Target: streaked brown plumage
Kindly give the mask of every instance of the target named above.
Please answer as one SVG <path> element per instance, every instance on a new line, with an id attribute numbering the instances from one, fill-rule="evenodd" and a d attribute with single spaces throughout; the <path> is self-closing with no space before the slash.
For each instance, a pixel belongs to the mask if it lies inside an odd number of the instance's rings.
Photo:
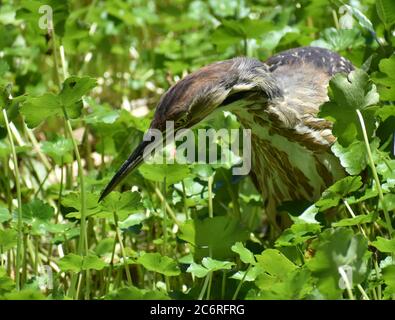
<path id="1" fill-rule="evenodd" d="M 277 206 L 285 201 L 317 199 L 324 189 L 345 173 L 329 148 L 335 140 L 331 131 L 331 123 L 317 117 L 319 106 L 327 100 L 327 88 L 330 78 L 337 72 L 349 73 L 353 68 L 351 63 L 337 54 L 323 48 L 303 47 L 282 52 L 270 58 L 264 63 L 252 58 L 236 58 L 211 64 L 189 75 L 170 88 L 159 101 L 151 127 L 164 130 L 166 121 L 175 120 L 176 130 L 180 128 L 191 127 L 201 121 L 216 110 L 230 110 L 235 113 L 244 127 L 252 129 L 252 179 L 265 200 L 266 211 L 271 221 L 274 221 Z M 142 161 L 142 152 L 147 143 L 143 142 L 123 165 L 103 192 L 101 198 L 105 197 L 120 181 Z"/>

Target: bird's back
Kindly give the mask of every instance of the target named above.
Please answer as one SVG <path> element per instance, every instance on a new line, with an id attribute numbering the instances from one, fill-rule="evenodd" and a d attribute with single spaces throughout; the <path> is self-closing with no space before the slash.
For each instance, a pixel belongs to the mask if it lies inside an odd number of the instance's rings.
<path id="1" fill-rule="evenodd" d="M 252 177 L 265 200 L 267 212 L 274 220 L 277 210 L 277 206 L 285 201 L 306 200 L 312 201 L 317 199 L 324 189 L 343 176 L 344 172 L 337 159 L 330 151 L 330 147 L 335 140 L 331 132 L 332 124 L 325 120 L 317 117 L 320 105 L 327 101 L 327 88 L 330 78 L 338 72 L 348 73 L 354 68 L 350 62 L 337 54 L 326 49 L 310 47 L 303 47 L 282 52 L 272 57 L 265 62 L 283 93 L 282 96 L 269 100 L 267 106 L 261 110 L 251 109 L 246 109 L 236 112 L 244 126 L 252 129 Z"/>

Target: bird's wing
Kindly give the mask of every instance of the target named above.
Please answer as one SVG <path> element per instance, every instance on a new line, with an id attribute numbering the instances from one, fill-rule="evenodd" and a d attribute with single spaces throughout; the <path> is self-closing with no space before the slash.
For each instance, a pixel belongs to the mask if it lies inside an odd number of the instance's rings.
<path id="1" fill-rule="evenodd" d="M 325 71 L 330 77 L 337 73 L 342 72 L 347 73 L 351 72 L 354 68 L 351 62 L 338 54 L 327 49 L 316 47 L 302 47 L 283 51 L 269 58 L 269 59 L 264 62 L 269 66 L 269 70 L 273 72 L 279 67 L 285 65 L 292 65 L 304 63 L 305 64 L 312 64 L 318 69 Z"/>
<path id="2" fill-rule="evenodd" d="M 265 62 L 284 94 L 282 99 L 273 99 L 266 110 L 274 119 L 279 119 L 279 126 L 283 132 L 290 130 L 289 136 L 294 140 L 311 141 L 314 148 L 323 145 L 325 148 L 334 142 L 336 138 L 331 134 L 332 123 L 324 119 L 318 118 L 317 114 L 321 105 L 328 100 L 327 92 L 327 88 L 330 78 L 335 74 L 341 72 L 348 73 L 354 69 L 353 65 L 347 60 L 336 53 L 326 49 L 315 47 L 302 47 L 281 52 L 270 58 Z"/>

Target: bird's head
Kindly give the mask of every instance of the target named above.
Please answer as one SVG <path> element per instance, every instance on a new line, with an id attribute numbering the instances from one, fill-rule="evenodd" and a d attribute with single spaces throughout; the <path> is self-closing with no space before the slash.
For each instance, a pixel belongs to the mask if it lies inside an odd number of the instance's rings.
<path id="1" fill-rule="evenodd" d="M 264 100 L 281 95 L 281 91 L 269 71 L 267 66 L 256 59 L 240 57 L 211 64 L 200 69 L 184 78 L 170 88 L 160 99 L 150 129 L 157 129 L 165 133 L 167 121 L 173 121 L 175 134 L 179 129 L 192 127 L 221 107 L 229 107 L 241 101 L 246 101 L 253 99 L 260 99 Z M 143 154 L 150 141 L 142 141 L 124 163 L 101 194 L 100 200 L 113 190 L 127 175 L 143 161 Z"/>

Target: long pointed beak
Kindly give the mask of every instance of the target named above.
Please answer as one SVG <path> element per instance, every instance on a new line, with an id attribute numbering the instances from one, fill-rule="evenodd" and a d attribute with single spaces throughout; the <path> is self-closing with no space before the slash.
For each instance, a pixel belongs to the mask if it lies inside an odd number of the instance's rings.
<path id="1" fill-rule="evenodd" d="M 136 148 L 126 161 L 122 165 L 102 192 L 98 201 L 100 202 L 102 200 L 123 180 L 126 176 L 138 166 L 140 165 L 143 160 L 144 150 L 152 141 L 142 141 Z"/>

